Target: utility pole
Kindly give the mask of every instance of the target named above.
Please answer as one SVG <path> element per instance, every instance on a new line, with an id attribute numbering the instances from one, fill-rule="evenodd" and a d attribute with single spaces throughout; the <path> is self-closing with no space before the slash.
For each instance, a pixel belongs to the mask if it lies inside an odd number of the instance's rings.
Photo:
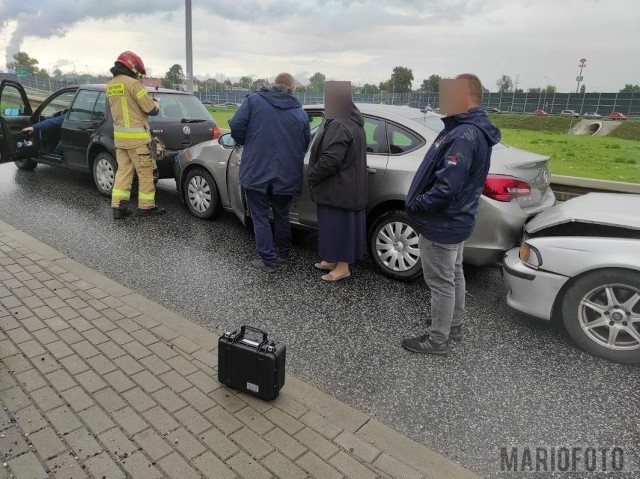
<path id="1" fill-rule="evenodd" d="M 186 65 L 187 73 L 187 92 L 193 94 L 193 66 L 192 43 L 192 23 L 191 0 L 185 0 L 186 33 Z"/>
<path id="2" fill-rule="evenodd" d="M 517 91 L 519 82 L 519 74 L 517 74 L 516 77 L 514 85 L 514 94 Z"/>
<path id="3" fill-rule="evenodd" d="M 576 78 L 577 84 L 576 93 L 579 93 L 580 83 L 583 79 L 582 74 L 583 68 L 586 67 L 586 60 L 587 59 L 584 58 L 580 59 L 580 64 L 578 65 L 580 69 L 579 75 Z"/>

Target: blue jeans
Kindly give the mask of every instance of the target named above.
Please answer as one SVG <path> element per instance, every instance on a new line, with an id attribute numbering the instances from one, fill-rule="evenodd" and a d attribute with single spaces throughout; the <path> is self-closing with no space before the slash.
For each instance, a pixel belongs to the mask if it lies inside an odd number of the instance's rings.
<path id="1" fill-rule="evenodd" d="M 464 320 L 466 285 L 462 267 L 464 242 L 453 244 L 445 244 L 432 241 L 419 236 L 419 247 L 424 279 L 431 292 L 431 325 L 427 330 L 435 343 L 442 343 L 448 340 L 451 326 L 462 326 Z"/>
<path id="2" fill-rule="evenodd" d="M 289 218 L 289 205 L 293 196 L 287 195 L 274 195 L 270 186 L 266 192 L 256 190 L 246 189 L 246 195 L 254 227 L 257 251 L 266 266 L 273 267 L 277 266 L 277 257 L 289 257 L 291 247 L 291 230 Z M 269 216 L 270 206 L 273 213 L 275 236 L 272 231 Z"/>

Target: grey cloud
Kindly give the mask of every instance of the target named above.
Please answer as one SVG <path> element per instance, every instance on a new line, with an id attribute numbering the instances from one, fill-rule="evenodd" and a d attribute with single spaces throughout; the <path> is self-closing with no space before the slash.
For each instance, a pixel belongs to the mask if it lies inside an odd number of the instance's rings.
<path id="1" fill-rule="evenodd" d="M 11 37 L 6 48 L 7 62 L 12 61 L 12 56 L 19 51 L 24 38 L 31 36 L 43 38 L 64 35 L 67 30 L 80 21 L 93 18 L 109 18 L 139 14 L 146 14 L 156 12 L 168 12 L 176 9 L 175 1 L 167 0 L 141 1 L 113 0 L 109 2 L 98 2 L 87 0 L 59 0 L 55 2 L 43 2 L 39 0 L 24 0 L 20 1 L 8 0 L 0 3 L 0 17 L 3 21 L 0 25 L 0 30 L 6 29 L 10 22 L 17 22 L 16 28 Z"/>
<path id="2" fill-rule="evenodd" d="M 380 25 L 419 25 L 427 20 L 431 22 L 448 21 L 478 12 L 491 3 L 466 0 L 402 0 L 391 2 L 380 0 L 237 0 L 230 2 L 226 0 L 215 0 L 193 4 L 194 10 L 203 9 L 224 19 L 257 26 L 274 25 L 290 20 L 317 19 L 319 33 L 334 33 Z M 20 1 L 6 0 L 0 4 L 1 31 L 11 22 L 16 22 L 17 26 L 8 43 L 6 50 L 7 61 L 11 61 L 13 53 L 19 52 L 23 39 L 30 36 L 42 38 L 64 35 L 67 30 L 79 22 L 89 19 L 112 18 L 122 16 L 125 22 L 127 16 L 140 14 L 159 13 L 164 18 L 183 9 L 183 4 L 174 0 L 118 0 L 97 2 L 90 0 L 59 0 L 45 3 L 40 0 L 26 0 Z"/>

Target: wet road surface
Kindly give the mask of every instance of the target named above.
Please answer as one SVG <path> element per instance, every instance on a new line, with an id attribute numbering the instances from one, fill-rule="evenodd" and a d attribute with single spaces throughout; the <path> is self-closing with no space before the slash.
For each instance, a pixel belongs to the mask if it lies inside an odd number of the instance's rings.
<path id="1" fill-rule="evenodd" d="M 429 295 L 422 281 L 399 283 L 381 276 L 368 258 L 355 267 L 350 281 L 325 285 L 314 267 L 317 236 L 314 232 L 294 231 L 294 258 L 272 276 L 253 270 L 247 262 L 255 257 L 252 234 L 229 212 L 213 222 L 194 219 L 177 199 L 174 181 L 162 180 L 158 187 L 158 204 L 167 208 L 168 214 L 160 218 L 112 221 L 108 200 L 97 193 L 90 176 L 41 165 L 33 172 L 22 172 L 10 164 L 0 166 L 0 218 L 82 263 L 197 322 L 219 330 L 230 330 L 246 323 L 266 329 L 271 337 L 285 342 L 288 349 L 288 371 L 486 477 L 534 477 L 526 474 L 502 473 L 499 448 L 517 446 L 611 447 L 621 444 L 630 455 L 632 447 L 640 451 L 640 368 L 607 362 L 580 351 L 559 328 L 521 316 L 506 307 L 501 276 L 496 268 L 466 268 L 468 291 L 468 312 L 464 341 L 454 344 L 448 357 L 426 357 L 405 352 L 399 345 L 404 336 L 422 333 L 429 306 Z"/>

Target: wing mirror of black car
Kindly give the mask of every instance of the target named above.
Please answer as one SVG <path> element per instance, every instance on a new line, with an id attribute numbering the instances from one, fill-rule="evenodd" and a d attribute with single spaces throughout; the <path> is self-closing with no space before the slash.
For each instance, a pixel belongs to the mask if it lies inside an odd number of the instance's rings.
<path id="1" fill-rule="evenodd" d="M 236 143 L 230 133 L 226 133 L 222 135 L 221 135 L 218 140 L 221 145 L 227 148 L 232 148 L 236 146 Z"/>
<path id="2" fill-rule="evenodd" d="M 3 116 L 20 116 L 21 113 L 19 108 L 5 108 L 3 111 Z"/>

